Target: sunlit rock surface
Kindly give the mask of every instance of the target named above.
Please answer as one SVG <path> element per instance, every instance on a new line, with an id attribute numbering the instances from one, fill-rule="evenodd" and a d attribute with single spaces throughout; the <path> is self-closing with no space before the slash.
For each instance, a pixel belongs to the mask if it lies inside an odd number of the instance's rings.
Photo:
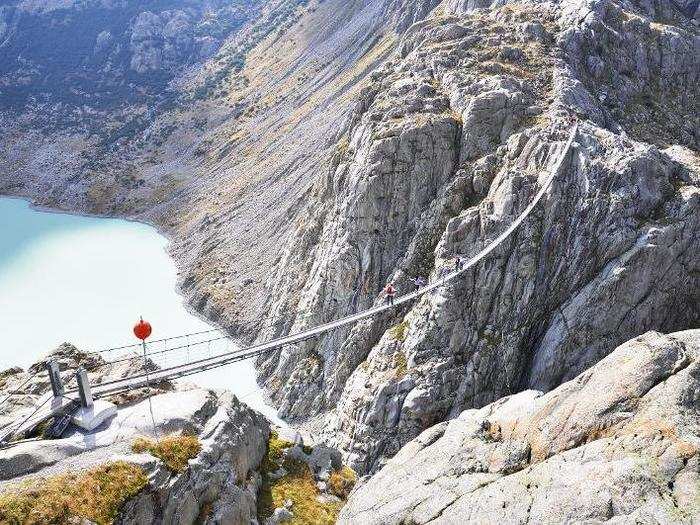
<path id="1" fill-rule="evenodd" d="M 123 460 L 141 466 L 149 477 L 149 485 L 135 498 L 127 502 L 120 512 L 118 523 L 191 523 L 203 516 L 207 523 L 248 524 L 257 518 L 257 499 L 261 481 L 260 470 L 270 431 L 269 421 L 240 402 L 229 392 L 161 384 L 150 391 L 150 403 L 145 397 L 149 392 L 142 390 L 112 399 L 118 403 L 118 413 L 92 432 L 85 432 L 72 426 L 58 439 L 23 439 L 0 448 L 0 490 L 7 490 L 36 476 L 41 477 L 80 471 L 117 460 Z M 10 425 L 31 412 L 36 400 L 51 388 L 41 361 L 25 372 L 14 368 L 0 377 L 0 399 L 10 392 L 16 392 L 0 409 L 0 426 Z M 146 454 L 134 454 L 132 447 L 136 438 L 146 436 L 155 438 L 182 433 L 197 436 L 202 448 L 183 473 L 171 473 L 160 460 Z M 92 371 L 92 381 L 143 371 L 141 360 L 96 368 L 103 361 L 97 356 L 80 352 L 73 346 L 65 344 L 51 354 L 64 368 L 81 364 Z M 29 373 L 32 379 L 25 384 Z"/>
<path id="2" fill-rule="evenodd" d="M 577 137 L 546 197 L 520 229 L 464 277 L 402 310 L 259 359 L 260 374 L 282 414 L 318 429 L 360 472 L 372 472 L 426 427 L 525 388 L 552 389 L 592 366 L 624 341 L 652 329 L 670 331 L 696 326 L 700 318 L 698 289 L 700 149 L 700 33 L 694 21 L 674 3 L 566 2 L 559 4 L 528 2 L 497 3 L 445 2 L 403 33 L 392 56 L 371 77 L 358 99 L 346 134 L 339 139 L 328 172 L 319 178 L 268 287 L 270 316 L 286 319 L 263 333 L 266 338 L 359 311 L 383 300 L 381 290 L 392 280 L 402 293 L 412 289 L 410 279 L 420 274 L 434 280 L 453 265 L 454 255 L 472 256 L 508 227 L 533 198 L 545 176 L 559 160 L 574 119 L 580 121 Z"/>
<path id="3" fill-rule="evenodd" d="M 622 345 L 590 369 L 546 394 L 530 389 L 477 409 L 466 410 L 453 420 L 430 427 L 410 442 L 373 477 L 354 492 L 341 514 L 339 524 L 460 523 L 694 523 L 700 515 L 700 332 L 696 330 L 664 335 L 651 331 Z"/>
<path id="4" fill-rule="evenodd" d="M 28 64 L 17 48 L 3 46 L 3 83 L 13 89 L 0 116 L 0 192 L 28 196 L 45 205 L 86 212 L 121 215 L 155 223 L 170 237 L 184 295 L 194 308 L 246 340 L 263 340 L 361 310 L 383 299 L 380 291 L 392 279 L 403 293 L 417 274 L 436 279 L 459 255 L 470 257 L 506 228 L 528 203 L 561 154 L 574 118 L 580 122 L 578 136 L 548 194 L 519 231 L 462 279 L 402 310 L 265 356 L 257 362 L 261 380 L 283 415 L 315 430 L 361 472 L 373 472 L 427 427 L 526 388 L 553 389 L 599 361 L 622 342 L 652 329 L 666 332 L 698 326 L 698 188 L 700 177 L 700 39 L 696 0 L 606 0 L 550 2 L 466 0 L 277 0 L 242 4 L 212 1 L 211 17 L 189 2 L 173 2 L 171 10 L 126 1 L 123 24 L 106 25 L 91 2 L 16 2 L 1 11 L 0 35 L 18 35 L 14 12 L 48 21 L 84 21 L 73 62 L 48 61 L 65 75 L 79 64 L 85 76 L 67 76 L 72 90 L 60 91 L 34 56 Z M 38 40 L 61 50 L 59 35 L 48 32 Z M 86 98 L 96 78 L 99 97 Z"/>

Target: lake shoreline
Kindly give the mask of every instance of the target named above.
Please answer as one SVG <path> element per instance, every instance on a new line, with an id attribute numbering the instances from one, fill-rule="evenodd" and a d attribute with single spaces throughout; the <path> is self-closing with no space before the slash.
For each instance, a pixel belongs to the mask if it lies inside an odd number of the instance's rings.
<path id="1" fill-rule="evenodd" d="M 74 212 L 63 209 L 58 209 L 38 204 L 35 200 L 25 196 L 17 195 L 0 195 L 0 201 L 20 201 L 33 213 L 44 214 L 48 216 L 64 216 L 69 218 L 102 219 L 114 221 L 120 221 L 133 224 L 137 227 L 145 227 L 151 230 L 165 242 L 158 247 L 169 261 L 174 269 L 174 283 L 171 283 L 170 290 L 177 298 L 178 307 L 212 331 L 219 331 L 229 337 L 237 346 L 240 342 L 231 337 L 229 331 L 219 323 L 209 318 L 192 304 L 188 295 L 182 291 L 180 273 L 180 265 L 170 249 L 173 241 L 165 231 L 150 221 L 142 220 L 132 217 L 125 217 L 87 213 L 82 211 Z M 258 391 L 245 393 L 244 397 L 254 394 L 263 401 L 268 411 L 275 411 L 266 392 L 257 382 L 257 374 L 254 364 L 250 361 L 251 379 Z M 183 335 L 184 330 L 178 333 L 163 333 L 158 338 Z M 112 342 L 105 345 L 95 346 L 90 350 L 97 350 L 112 346 Z M 43 348 L 42 353 L 48 352 L 51 348 Z M 200 384 L 200 381 L 192 380 L 193 384 Z M 232 389 L 224 385 L 223 389 Z M 241 396 L 241 391 L 235 395 Z M 16 366 L 16 362 L 9 366 Z"/>

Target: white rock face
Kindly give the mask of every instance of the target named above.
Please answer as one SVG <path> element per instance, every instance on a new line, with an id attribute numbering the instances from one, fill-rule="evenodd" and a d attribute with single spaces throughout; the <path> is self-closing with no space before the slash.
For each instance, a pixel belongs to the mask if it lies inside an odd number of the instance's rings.
<path id="1" fill-rule="evenodd" d="M 44 13 L 62 9 L 68 9 L 73 8 L 81 2 L 74 0 L 22 0 L 18 2 L 17 7 L 21 10 L 33 13 Z"/>
<path id="2" fill-rule="evenodd" d="M 456 255 L 472 256 L 507 227 L 530 202 L 542 177 L 558 160 L 574 115 L 582 122 L 575 145 L 543 203 L 513 236 L 466 276 L 391 317 L 378 318 L 260 359 L 259 372 L 283 415 L 305 421 L 314 416 L 331 444 L 340 448 L 353 468 L 370 473 L 430 425 L 526 388 L 550 390 L 596 363 L 623 341 L 652 329 L 671 331 L 692 326 L 700 320 L 698 266 L 700 211 L 700 34 L 689 18 L 668 0 L 652 4 L 570 1 L 561 4 L 448 2 L 406 31 L 393 58 L 375 73 L 359 99 L 346 136 L 339 141 L 329 172 L 318 181 L 270 284 L 270 316 L 285 319 L 261 337 L 288 332 L 362 310 L 383 299 L 380 291 L 392 280 L 402 293 L 411 289 L 410 279 L 420 274 L 436 280 Z"/>
<path id="3" fill-rule="evenodd" d="M 131 68 L 139 73 L 144 73 L 150 70 L 155 70 L 160 69 L 162 61 L 162 50 L 159 44 L 163 36 L 163 24 L 159 16 L 149 11 L 146 11 L 139 14 L 132 27 L 131 40 L 130 48 L 132 53 L 131 64 Z"/>
<path id="4" fill-rule="evenodd" d="M 262 416 L 243 405 L 229 393 L 217 393 L 219 399 L 200 408 L 193 419 L 205 418 L 199 436 L 203 449 L 183 474 L 165 479 L 159 484 L 152 482 L 148 490 L 129 502 L 122 511 L 118 523 L 187 524 L 199 523 L 205 506 L 210 508 L 202 523 L 211 524 L 248 525 L 257 519 L 257 495 L 261 482 L 259 470 L 261 462 L 266 452 L 269 435 L 269 424 Z M 176 394 L 172 394 L 174 403 L 182 403 Z"/>
<path id="5" fill-rule="evenodd" d="M 375 475 L 354 492 L 341 512 L 338 524 L 371 524 L 541 523 L 694 523 L 700 514 L 700 330 L 667 335 L 651 332 L 625 343 L 586 372 L 546 394 L 530 389 L 483 407 L 462 412 L 456 419 L 433 426 L 409 443 Z"/>

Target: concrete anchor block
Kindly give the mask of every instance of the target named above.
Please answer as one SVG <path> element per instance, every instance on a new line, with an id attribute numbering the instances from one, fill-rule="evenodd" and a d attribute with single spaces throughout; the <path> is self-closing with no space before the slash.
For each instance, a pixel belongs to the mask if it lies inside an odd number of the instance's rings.
<path id="1" fill-rule="evenodd" d="M 117 414 L 117 407 L 112 403 L 102 400 L 95 400 L 91 406 L 87 407 L 82 407 L 73 415 L 71 420 L 73 424 L 89 432 L 95 429 L 108 419 Z"/>

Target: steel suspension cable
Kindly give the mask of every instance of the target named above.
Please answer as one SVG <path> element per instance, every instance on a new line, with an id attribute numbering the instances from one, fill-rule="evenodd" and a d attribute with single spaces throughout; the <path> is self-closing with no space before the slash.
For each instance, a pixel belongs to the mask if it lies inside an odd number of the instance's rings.
<path id="1" fill-rule="evenodd" d="M 2 407 L 10 398 L 18 393 L 32 380 L 34 376 L 30 374 L 29 377 L 11 392 L 1 401 L 0 402 L 0 407 Z"/>
<path id="2" fill-rule="evenodd" d="M 559 171 L 572 146 L 579 127 L 575 124 L 561 155 L 551 172 L 533 199 L 521 214 L 495 239 L 465 263 L 463 267 L 447 274 L 433 283 L 413 292 L 400 297 L 391 304 L 377 306 L 364 311 L 293 334 L 278 338 L 243 349 L 193 361 L 189 363 L 160 370 L 158 374 L 161 380 L 173 377 L 180 377 L 196 373 L 230 363 L 226 358 L 238 360 L 254 357 L 264 351 L 273 350 L 285 345 L 303 341 L 339 327 L 355 323 L 397 307 L 433 291 L 466 272 L 492 252 L 519 227 L 534 209 L 548 190 Z M 144 373 L 126 378 L 101 383 L 100 388 L 118 384 L 130 379 L 136 380 L 144 378 Z"/>

